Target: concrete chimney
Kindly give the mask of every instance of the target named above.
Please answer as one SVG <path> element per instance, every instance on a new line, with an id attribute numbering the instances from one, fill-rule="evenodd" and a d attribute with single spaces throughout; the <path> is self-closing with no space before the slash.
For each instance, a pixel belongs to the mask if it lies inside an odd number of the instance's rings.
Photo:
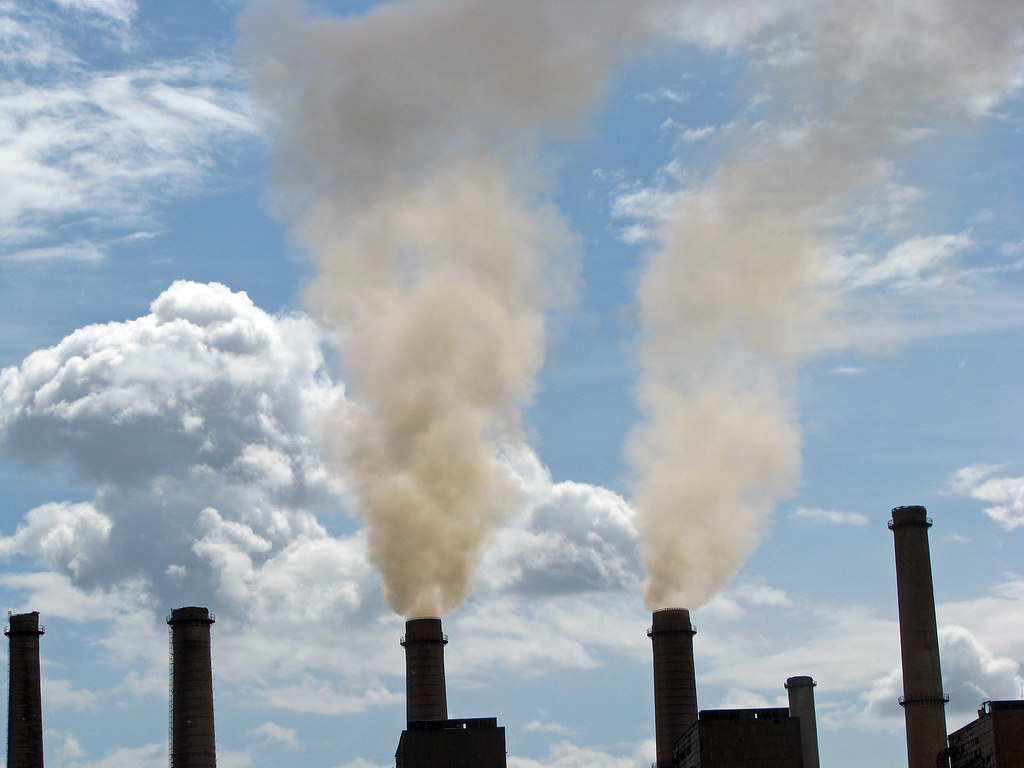
<path id="1" fill-rule="evenodd" d="M 9 693 L 8 748 L 7 762 L 8 768 L 43 768 L 43 743 L 40 676 L 39 637 L 46 631 L 39 623 L 39 612 L 32 612 L 9 616 L 8 624 L 3 633 L 9 637 Z"/>
<path id="2" fill-rule="evenodd" d="M 813 689 L 816 685 L 815 681 L 809 676 L 795 676 L 787 679 L 785 684 L 789 697 L 789 705 L 790 717 L 799 717 L 803 768 L 819 768 L 819 762 L 814 695 Z"/>
<path id="3" fill-rule="evenodd" d="M 406 656 L 407 722 L 432 721 L 444 721 L 448 719 L 444 662 L 444 647 L 448 641 L 442 630 L 441 619 L 436 617 L 409 618 L 406 623 L 406 634 L 401 640 Z"/>
<path id="4" fill-rule="evenodd" d="M 653 612 L 653 624 L 648 631 L 653 647 L 657 768 L 672 768 L 674 744 L 687 730 L 696 724 L 698 715 L 692 639 L 697 630 L 691 624 L 688 610 L 680 608 L 667 608 Z"/>
<path id="5" fill-rule="evenodd" d="M 216 762 L 210 628 L 215 620 L 206 607 L 183 607 L 173 610 L 167 620 L 171 634 L 171 728 L 170 761 L 171 768 L 215 768 Z"/>
<path id="6" fill-rule="evenodd" d="M 946 727 L 944 707 L 949 698 L 943 694 L 939 655 L 935 607 L 927 528 L 932 524 L 922 506 L 904 506 L 893 509 L 889 526 L 894 535 L 904 695 L 900 699 L 905 715 L 909 768 L 935 768 L 939 754 L 946 748 Z"/>

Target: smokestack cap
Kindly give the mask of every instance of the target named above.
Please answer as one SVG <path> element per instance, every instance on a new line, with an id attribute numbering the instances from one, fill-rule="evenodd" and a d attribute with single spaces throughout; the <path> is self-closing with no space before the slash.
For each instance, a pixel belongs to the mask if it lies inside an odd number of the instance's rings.
<path id="1" fill-rule="evenodd" d="M 206 607 L 189 606 L 175 609 L 173 609 L 167 620 L 168 625 L 184 622 L 202 622 L 210 624 L 215 623 L 215 618 Z"/>
<path id="2" fill-rule="evenodd" d="M 892 509 L 892 517 L 887 526 L 891 529 L 904 526 L 918 526 L 931 527 L 932 523 L 931 518 L 927 517 L 926 508 L 922 506 L 901 506 Z"/>
<path id="3" fill-rule="evenodd" d="M 406 635 L 400 639 L 403 647 L 408 643 L 433 642 L 439 642 L 443 645 L 447 645 L 448 637 L 443 633 L 441 619 L 437 617 L 417 617 L 406 620 Z"/>
<path id="4" fill-rule="evenodd" d="M 12 635 L 25 634 L 41 635 L 45 633 L 45 627 L 39 624 L 39 612 L 30 612 L 23 614 L 8 614 L 8 624 L 4 629 L 4 634 L 9 637 Z"/>
<path id="5" fill-rule="evenodd" d="M 789 689 L 791 687 L 814 687 L 818 684 L 809 676 L 795 676 L 787 678 L 783 688 Z"/>
<path id="6" fill-rule="evenodd" d="M 689 610 L 682 608 L 665 608 L 654 611 L 652 615 L 653 624 L 649 629 L 647 633 L 649 637 L 662 632 L 684 632 L 694 635 L 697 628 L 690 623 Z"/>

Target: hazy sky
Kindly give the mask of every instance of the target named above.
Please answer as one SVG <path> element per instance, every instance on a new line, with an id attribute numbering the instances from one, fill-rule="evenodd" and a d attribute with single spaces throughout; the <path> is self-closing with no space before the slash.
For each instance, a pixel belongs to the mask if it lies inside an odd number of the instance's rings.
<path id="1" fill-rule="evenodd" d="M 41 611 L 45 745 L 50 768 L 167 765 L 167 613 L 179 605 L 207 605 L 218 618 L 212 633 L 220 768 L 302 763 L 327 768 L 390 766 L 404 720 L 403 615 L 444 614 L 451 717 L 495 716 L 506 729 L 510 768 L 645 768 L 654 760 L 649 611 L 674 604 L 692 609 L 700 707 L 783 706 L 787 676 L 815 677 L 822 765 L 896 767 L 905 763 L 890 507 L 928 506 L 949 730 L 968 722 L 981 702 L 1024 693 L 1024 407 L 1024 7 L 1016 0 L 966 5 L 953 0 L 823 1 L 530 0 L 280 1 L 7 0 L 0 3 L 0 558 L 0 591 L 10 612 Z"/>

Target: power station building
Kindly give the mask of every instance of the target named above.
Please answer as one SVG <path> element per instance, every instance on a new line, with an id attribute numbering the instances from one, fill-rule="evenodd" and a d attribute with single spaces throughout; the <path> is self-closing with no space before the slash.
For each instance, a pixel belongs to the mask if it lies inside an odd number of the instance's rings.
<path id="1" fill-rule="evenodd" d="M 1024 768 L 1024 700 L 985 702 L 978 712 L 978 719 L 948 735 L 948 752 L 951 768 Z"/>
<path id="2" fill-rule="evenodd" d="M 678 741 L 674 749 L 673 766 L 677 768 L 805 768 L 802 755 L 800 719 L 791 715 L 789 708 L 770 708 L 715 710 L 701 710 L 697 723 Z"/>
<path id="3" fill-rule="evenodd" d="M 689 612 L 681 607 L 654 611 L 648 635 L 652 640 L 654 679 L 657 768 L 818 768 L 817 736 L 813 694 L 814 680 L 805 676 L 790 677 L 785 684 L 790 696 L 790 707 L 698 711 L 692 640 L 697 630 L 690 622 Z"/>

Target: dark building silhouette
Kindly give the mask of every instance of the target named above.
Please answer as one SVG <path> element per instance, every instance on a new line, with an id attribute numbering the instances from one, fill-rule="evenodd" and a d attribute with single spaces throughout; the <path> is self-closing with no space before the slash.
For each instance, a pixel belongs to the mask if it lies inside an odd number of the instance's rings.
<path id="1" fill-rule="evenodd" d="M 932 523 L 922 506 L 904 506 L 893 509 L 889 527 L 894 533 L 897 588 L 904 694 L 899 703 L 904 707 L 909 768 L 935 768 L 939 754 L 946 748 L 946 727 L 944 707 L 949 698 L 943 694 L 928 535 L 928 529 Z"/>
<path id="2" fill-rule="evenodd" d="M 167 620 L 171 635 L 171 719 L 170 760 L 171 768 L 215 768 L 216 762 L 210 628 L 215 620 L 206 607 L 183 607 L 173 610 Z"/>
<path id="3" fill-rule="evenodd" d="M 7 762 L 8 768 L 43 768 L 43 744 L 40 672 L 39 637 L 46 631 L 39 623 L 39 612 L 31 612 L 9 616 L 4 632 L 9 638 L 9 689 L 8 740 Z"/>
<path id="4" fill-rule="evenodd" d="M 693 640 L 696 630 L 691 623 L 688 610 L 680 608 L 667 608 L 654 612 L 648 635 L 652 641 L 654 680 L 657 768 L 671 768 L 673 761 L 673 750 L 680 737 L 695 725 L 698 716 L 693 650 Z"/>
<path id="5" fill-rule="evenodd" d="M 698 721 L 680 738 L 675 747 L 673 759 L 675 768 L 804 768 L 801 741 L 801 721 L 786 708 L 767 708 L 700 711 Z"/>
<path id="6" fill-rule="evenodd" d="M 949 755 L 951 768 L 1024 768 L 1024 700 L 985 702 L 978 712 L 978 719 L 948 735 Z"/>
<path id="7" fill-rule="evenodd" d="M 475 718 L 438 721 L 424 721 L 408 723 L 406 730 L 402 733 L 396 753 L 396 768 L 504 768 L 506 764 L 505 737 L 504 728 L 497 726 L 497 718 Z"/>
<path id="8" fill-rule="evenodd" d="M 506 768 L 505 729 L 498 726 L 496 718 L 448 719 L 444 662 L 444 648 L 448 641 L 439 618 L 425 617 L 406 620 L 406 635 L 400 640 L 406 654 L 407 724 L 401 735 L 395 756 L 396 768 Z"/>
<path id="9" fill-rule="evenodd" d="M 817 768 L 817 738 L 813 688 L 816 684 L 809 676 L 790 677 L 785 684 L 790 693 L 790 708 L 771 708 L 698 711 L 694 665 L 693 638 L 696 632 L 686 609 L 670 608 L 653 612 L 653 623 L 647 634 L 652 640 L 654 674 L 657 768 Z"/>
<path id="10" fill-rule="evenodd" d="M 799 719 L 800 723 L 802 758 L 803 768 L 819 768 L 818 744 L 816 726 L 816 713 L 813 690 L 816 685 L 815 681 L 809 676 L 794 676 L 787 679 L 785 686 L 788 692 L 790 715 Z"/>

